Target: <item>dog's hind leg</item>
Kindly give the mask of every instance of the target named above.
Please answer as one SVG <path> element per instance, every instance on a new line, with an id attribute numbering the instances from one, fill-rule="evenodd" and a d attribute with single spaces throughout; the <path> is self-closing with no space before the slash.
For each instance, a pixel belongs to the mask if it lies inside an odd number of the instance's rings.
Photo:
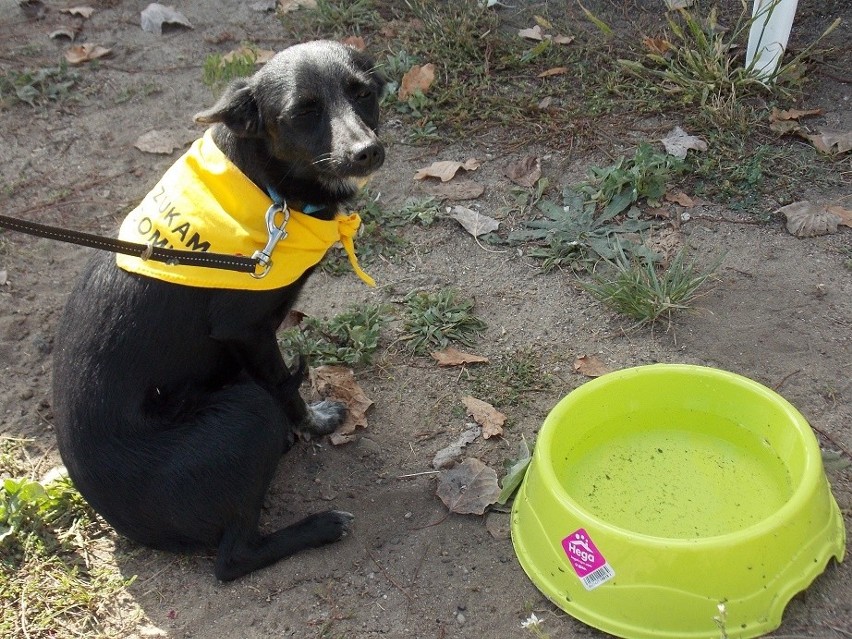
<path id="1" fill-rule="evenodd" d="M 219 580 L 228 581 L 235 579 L 306 549 L 320 546 L 337 541 L 343 537 L 348 531 L 354 516 L 348 512 L 334 510 L 317 513 L 268 535 L 261 535 L 257 533 L 246 535 L 246 528 L 242 526 L 234 526 L 226 531 L 219 546 L 215 566 L 215 575 Z"/>

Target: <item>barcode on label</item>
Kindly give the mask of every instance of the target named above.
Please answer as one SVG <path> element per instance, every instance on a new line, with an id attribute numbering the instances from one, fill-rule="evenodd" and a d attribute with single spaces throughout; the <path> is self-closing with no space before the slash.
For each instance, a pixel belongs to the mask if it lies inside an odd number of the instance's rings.
<path id="1" fill-rule="evenodd" d="M 591 590 L 601 585 L 615 576 L 615 572 L 610 565 L 607 563 L 599 568 L 581 578 L 582 583 L 587 590 Z"/>

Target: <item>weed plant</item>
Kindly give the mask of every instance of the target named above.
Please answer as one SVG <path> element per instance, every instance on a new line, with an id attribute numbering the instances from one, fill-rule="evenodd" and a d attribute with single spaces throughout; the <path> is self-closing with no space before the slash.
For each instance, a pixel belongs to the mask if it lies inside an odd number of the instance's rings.
<path id="1" fill-rule="evenodd" d="M 408 294 L 403 300 L 404 312 L 403 334 L 400 339 L 408 344 L 409 348 L 416 354 L 425 354 L 430 349 L 439 350 L 455 342 L 468 346 L 487 328 L 487 324 L 473 313 L 474 301 L 460 298 L 459 294 L 451 289 L 443 289 L 435 293 L 416 291 Z"/>
<path id="2" fill-rule="evenodd" d="M 472 394 L 487 401 L 497 407 L 523 405 L 530 393 L 548 390 L 552 384 L 552 379 L 543 369 L 541 355 L 533 349 L 525 348 L 513 353 L 502 355 L 490 364 L 466 370 Z"/>
<path id="3" fill-rule="evenodd" d="M 323 320 L 309 317 L 304 319 L 300 326 L 288 329 L 279 335 L 279 344 L 284 352 L 306 356 L 312 366 L 329 365 L 363 366 L 371 364 L 374 355 L 378 347 L 382 328 L 387 320 L 384 306 L 378 305 L 367 305 L 360 308 L 354 308 L 329 320 Z"/>
<path id="4" fill-rule="evenodd" d="M 671 322 L 673 313 L 690 308 L 698 294 L 698 290 L 711 277 L 718 266 L 718 262 L 705 272 L 699 271 L 694 260 L 687 263 L 682 249 L 666 267 L 661 267 L 650 261 L 636 259 L 626 254 L 620 246 L 616 246 L 618 252 L 615 259 L 606 261 L 610 268 L 608 273 L 595 276 L 592 282 L 585 284 L 586 290 L 610 308 L 634 321 L 634 328 L 645 325 L 652 325 L 661 320 Z"/>
<path id="5" fill-rule="evenodd" d="M 0 485 L 0 625 L 0 635 L 7 637 L 54 637 L 58 638 L 88 636 L 111 637 L 126 636 L 126 628 L 111 627 L 103 615 L 130 582 L 109 566 L 99 564 L 93 557 L 92 551 L 98 540 L 106 535 L 108 529 L 85 502 L 67 478 L 41 483 L 27 477 L 6 477 Z M 2 460 L 4 473 L 22 470 L 8 444 L 12 440 L 4 440 Z"/>
<path id="6" fill-rule="evenodd" d="M 0 105 L 16 101 L 27 104 L 33 108 L 46 105 L 51 102 L 60 102 L 69 98 L 71 94 L 71 90 L 80 80 L 79 74 L 69 70 L 67 63 L 63 61 L 59 66 L 17 72 L 13 71 L 6 72 L 0 75 Z"/>
<path id="7" fill-rule="evenodd" d="M 223 56 L 217 53 L 209 55 L 205 58 L 202 76 L 202 82 L 216 93 L 220 92 L 226 85 L 236 78 L 251 76 L 257 68 L 257 51 L 251 46 L 247 46 L 243 52 L 239 52 L 227 59 Z"/>

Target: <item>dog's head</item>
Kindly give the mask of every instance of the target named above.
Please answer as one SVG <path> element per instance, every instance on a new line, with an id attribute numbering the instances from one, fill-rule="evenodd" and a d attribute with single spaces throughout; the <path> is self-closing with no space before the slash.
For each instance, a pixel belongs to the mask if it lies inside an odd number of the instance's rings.
<path id="1" fill-rule="evenodd" d="M 314 41 L 290 47 L 279 53 L 251 77 L 232 81 L 214 107 L 196 114 L 195 121 L 204 124 L 222 123 L 229 132 L 229 149 L 224 149 L 251 178 L 264 188 L 277 190 L 310 201 L 315 193 L 306 195 L 300 192 L 320 189 L 319 200 L 334 201 L 350 198 L 366 178 L 383 164 L 385 152 L 376 134 L 379 123 L 379 101 L 385 82 L 367 55 L 349 46 L 330 41 Z"/>

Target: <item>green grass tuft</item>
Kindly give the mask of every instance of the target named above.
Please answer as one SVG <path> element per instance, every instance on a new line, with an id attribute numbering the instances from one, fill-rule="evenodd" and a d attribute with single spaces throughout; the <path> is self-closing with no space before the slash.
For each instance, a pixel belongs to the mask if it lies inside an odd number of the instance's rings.
<path id="1" fill-rule="evenodd" d="M 682 249 L 666 267 L 657 266 L 653 262 L 632 259 L 620 250 L 615 260 L 607 262 L 611 269 L 608 273 L 595 276 L 592 282 L 585 285 L 587 291 L 615 311 L 634 321 L 634 327 L 654 324 L 661 320 L 671 323 L 673 314 L 689 309 L 697 296 L 698 290 L 713 275 L 718 263 L 706 272 L 699 271 L 694 260 L 687 263 Z"/>
<path id="2" fill-rule="evenodd" d="M 443 289 L 435 293 L 416 291 L 408 294 L 404 299 L 404 316 L 403 333 L 400 339 L 408 344 L 409 348 L 416 354 L 425 354 L 429 349 L 438 350 L 456 342 L 470 347 L 476 338 L 487 328 L 487 324 L 473 313 L 474 304 L 472 300 L 461 299 L 456 291 L 449 289 Z"/>

